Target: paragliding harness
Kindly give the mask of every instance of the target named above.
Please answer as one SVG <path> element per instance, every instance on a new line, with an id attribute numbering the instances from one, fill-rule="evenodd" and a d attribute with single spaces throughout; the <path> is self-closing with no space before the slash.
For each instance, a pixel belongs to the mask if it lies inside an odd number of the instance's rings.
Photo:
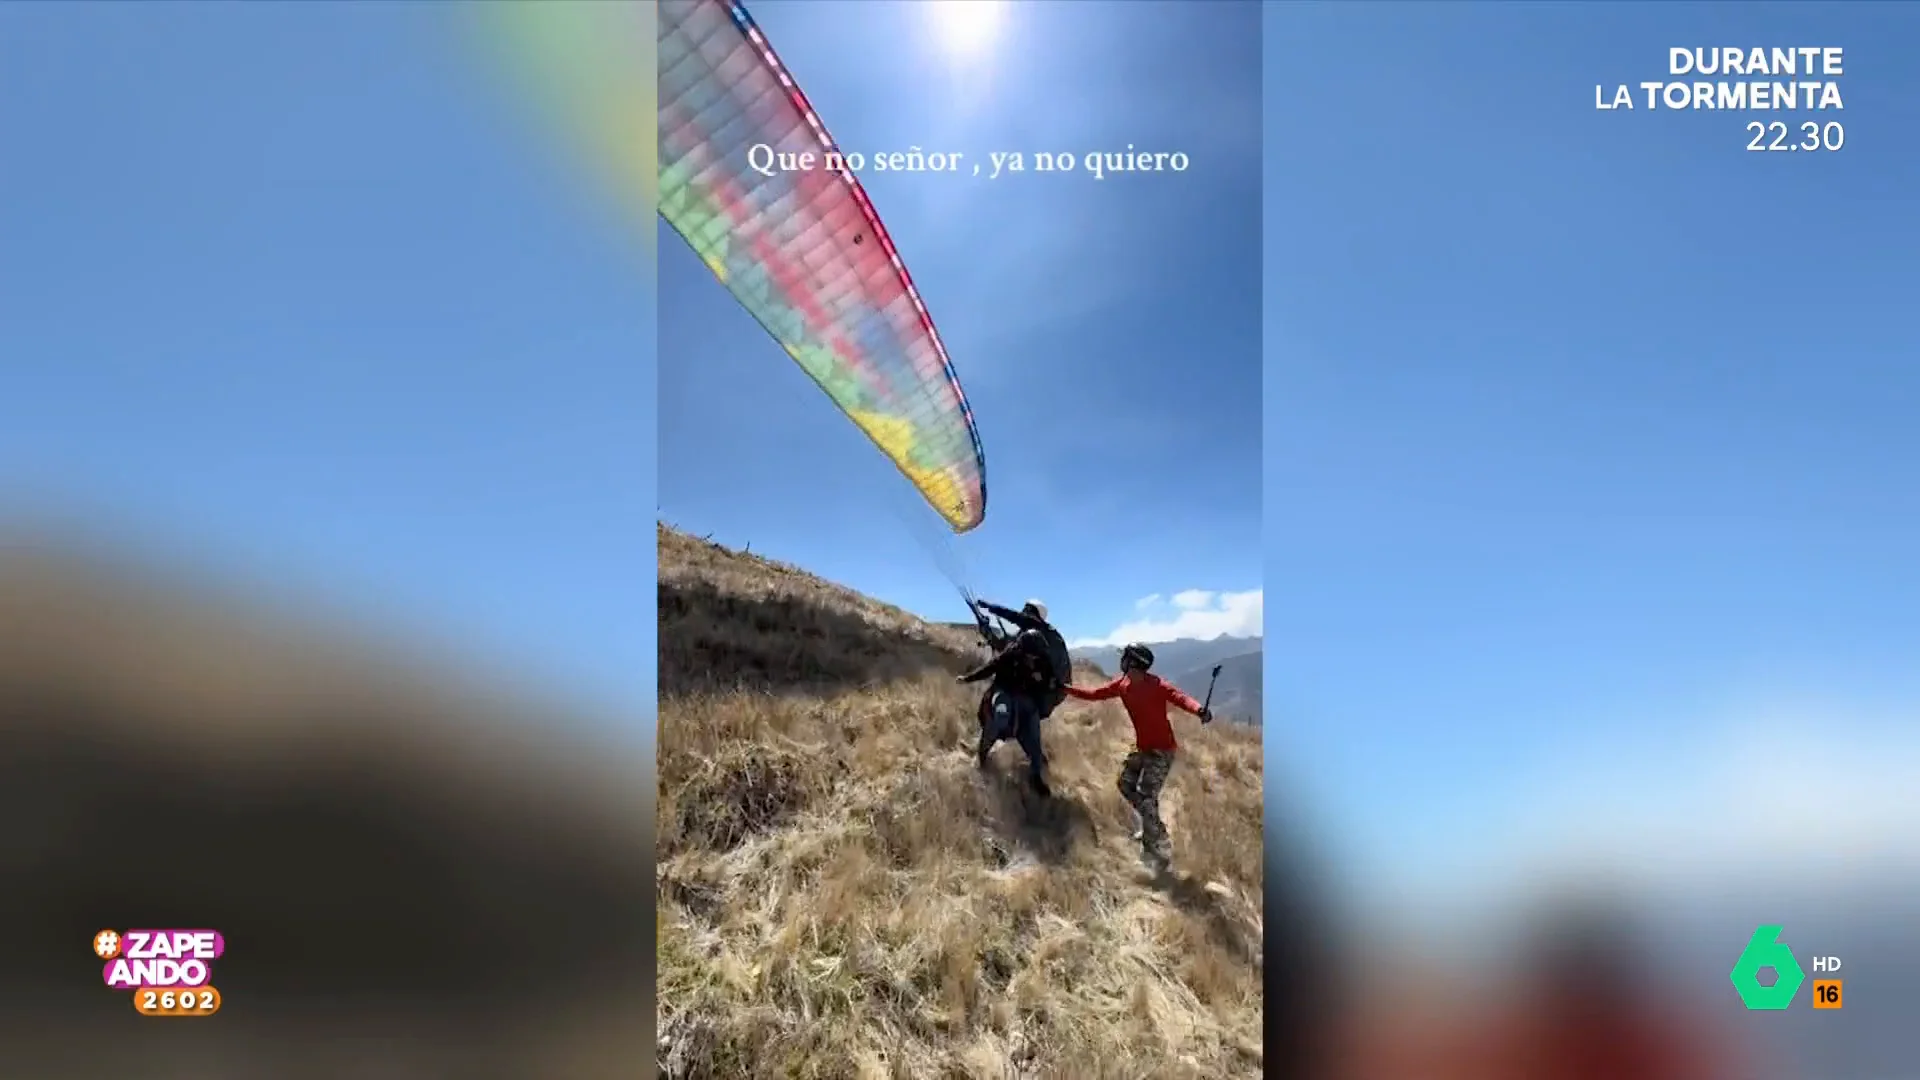
<path id="1" fill-rule="evenodd" d="M 1045 653 L 1034 658 L 1036 662 L 1044 662 L 1048 670 L 1046 684 L 1036 697 L 1035 704 L 1039 709 L 1041 719 L 1046 719 L 1065 697 L 1064 688 L 1070 677 L 1070 671 L 1063 667 L 1063 663 L 1070 663 L 1063 642 L 1058 642 L 1058 633 L 1049 626 L 1043 631 L 1034 631 L 1042 637 Z M 969 591 L 963 589 L 962 594 L 968 605 L 982 639 L 996 656 L 1018 645 L 1023 631 L 1009 631 L 996 614 L 991 620 L 981 601 Z M 990 685 L 982 696 L 978 709 L 978 718 L 983 727 L 987 724 L 991 712 L 994 689 Z"/>

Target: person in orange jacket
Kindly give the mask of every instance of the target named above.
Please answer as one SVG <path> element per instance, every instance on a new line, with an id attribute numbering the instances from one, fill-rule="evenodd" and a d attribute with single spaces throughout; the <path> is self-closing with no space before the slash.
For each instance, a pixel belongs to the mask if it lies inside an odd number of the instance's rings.
<path id="1" fill-rule="evenodd" d="M 1154 658 L 1150 648 L 1138 643 L 1125 646 L 1120 657 L 1121 675 L 1104 685 L 1090 690 L 1068 685 L 1065 693 L 1084 702 L 1120 698 L 1134 726 L 1136 748 L 1126 757 L 1118 781 L 1119 791 L 1138 815 L 1145 862 L 1161 873 L 1171 870 L 1171 842 L 1159 812 L 1159 797 L 1173 765 L 1178 748 L 1167 708 L 1170 704 L 1199 717 L 1204 724 L 1212 719 L 1211 711 L 1178 688 L 1150 672 Z"/>

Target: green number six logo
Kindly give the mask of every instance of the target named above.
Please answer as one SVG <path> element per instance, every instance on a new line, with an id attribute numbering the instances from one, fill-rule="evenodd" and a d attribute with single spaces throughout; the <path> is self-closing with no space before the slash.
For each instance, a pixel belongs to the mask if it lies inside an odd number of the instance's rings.
<path id="1" fill-rule="evenodd" d="M 1806 976 L 1789 947 L 1777 940 L 1784 927 L 1776 925 L 1757 927 L 1730 973 L 1731 982 L 1748 1010 L 1784 1010 L 1789 1007 Z M 1777 973 L 1773 986 L 1764 986 L 1758 981 L 1759 970 L 1770 966 Z"/>

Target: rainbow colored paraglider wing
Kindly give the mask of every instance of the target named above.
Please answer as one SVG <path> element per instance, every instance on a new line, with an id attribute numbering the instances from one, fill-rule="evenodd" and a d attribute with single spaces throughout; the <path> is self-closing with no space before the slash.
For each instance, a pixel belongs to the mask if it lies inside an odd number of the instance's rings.
<path id="1" fill-rule="evenodd" d="M 660 213 L 772 337 L 903 472 L 958 533 L 979 525 L 985 512 L 984 455 L 970 407 L 928 312 L 865 192 L 851 171 L 830 167 L 827 155 L 839 149 L 744 7 L 724 0 L 660 0 L 658 11 Z M 763 143 L 777 153 L 812 155 L 813 169 L 765 174 L 749 166 L 749 150 Z"/>

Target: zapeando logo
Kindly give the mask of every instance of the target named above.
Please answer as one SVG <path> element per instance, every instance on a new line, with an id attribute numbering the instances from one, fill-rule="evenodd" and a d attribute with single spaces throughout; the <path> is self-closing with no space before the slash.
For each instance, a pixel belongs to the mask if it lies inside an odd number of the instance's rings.
<path id="1" fill-rule="evenodd" d="M 217 931 L 197 929 L 125 930 L 103 929 L 94 935 L 91 944 L 95 956 L 103 962 L 103 982 L 111 989 L 133 991 L 135 1011 L 148 1016 L 207 1016 L 220 1010 L 220 992 L 210 985 L 211 963 L 225 954 L 225 937 Z"/>

